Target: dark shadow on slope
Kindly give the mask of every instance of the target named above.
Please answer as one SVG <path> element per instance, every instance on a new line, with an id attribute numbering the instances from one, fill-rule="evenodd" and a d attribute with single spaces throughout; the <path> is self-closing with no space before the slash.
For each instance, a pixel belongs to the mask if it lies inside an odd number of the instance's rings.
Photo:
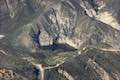
<path id="1" fill-rule="evenodd" d="M 54 50 L 52 51 L 58 50 L 69 51 L 73 51 L 77 50 L 77 49 L 73 47 L 68 45 L 69 44 L 57 44 L 53 45 L 41 46 L 40 49 L 47 50 Z"/>

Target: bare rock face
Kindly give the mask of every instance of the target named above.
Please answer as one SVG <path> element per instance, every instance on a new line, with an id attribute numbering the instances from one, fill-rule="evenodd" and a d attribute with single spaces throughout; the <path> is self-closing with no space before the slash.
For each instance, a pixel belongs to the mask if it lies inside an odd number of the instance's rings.
<path id="1" fill-rule="evenodd" d="M 81 1 L 80 4 L 84 9 L 89 16 L 92 17 L 93 17 L 102 22 L 107 24 L 116 29 L 120 30 L 119 18 L 118 13 L 119 15 L 119 7 L 118 7 L 120 3 L 120 1 L 119 0 L 113 1 L 115 0 L 108 1 L 110 0 L 79 0 Z M 96 8 L 96 12 L 95 10 Z M 114 4 L 116 5 L 113 5 Z"/>
<path id="2" fill-rule="evenodd" d="M 76 48 L 80 48 L 82 46 L 90 45 L 105 44 L 109 45 L 109 47 L 119 48 L 119 40 L 118 42 L 120 32 L 118 31 L 120 30 L 115 29 L 112 27 L 108 25 L 103 23 L 98 20 L 93 19 L 88 16 L 84 14 L 84 9 L 81 8 L 79 4 L 75 3 L 75 1 L 61 1 L 61 2 L 55 5 L 54 5 L 48 9 L 49 10 L 45 12 L 44 17 L 42 20 L 42 21 L 43 26 L 45 29 L 53 39 L 56 38 L 58 38 L 58 42 L 63 43 L 67 43 L 68 41 L 68 44 L 75 47 Z M 79 7 L 79 9 L 77 8 Z M 78 9 L 78 12 L 77 10 Z"/>
<path id="3" fill-rule="evenodd" d="M 0 72 L 0 76 L 1 80 L 4 80 L 2 79 L 7 80 L 14 80 L 14 75 L 12 71 L 10 70 L 1 69 Z"/>
<path id="4" fill-rule="evenodd" d="M 75 7 L 71 2 L 67 1 L 62 1 L 56 5 L 53 6 L 48 9 L 43 16 L 43 21 L 42 19 L 43 24 L 42 22 L 44 28 L 53 39 L 57 38 L 59 39 L 58 42 L 63 43 L 65 43 L 65 38 L 69 38 L 74 32 L 75 26 L 76 26 L 77 16 L 77 12 Z M 50 26 L 49 28 L 47 27 Z"/>
<path id="5" fill-rule="evenodd" d="M 26 80 L 23 78 L 19 75 L 18 75 L 11 70 L 4 69 L 0 69 L 0 80 L 21 80 L 19 79 Z"/>

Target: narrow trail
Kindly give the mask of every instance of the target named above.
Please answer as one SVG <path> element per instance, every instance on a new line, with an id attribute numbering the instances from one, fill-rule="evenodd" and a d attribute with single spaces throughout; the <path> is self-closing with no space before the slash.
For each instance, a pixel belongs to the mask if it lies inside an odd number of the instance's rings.
<path id="1" fill-rule="evenodd" d="M 1 53 L 5 55 L 7 55 L 7 54 L 4 50 L 0 50 L 0 54 Z"/>
<path id="2" fill-rule="evenodd" d="M 87 46 L 89 47 L 85 47 L 81 50 L 86 50 L 88 48 L 93 48 L 98 49 L 103 51 L 116 52 L 120 52 L 120 49 L 118 48 L 100 48 L 93 46 Z"/>
<path id="3" fill-rule="evenodd" d="M 45 67 L 41 64 L 37 64 L 33 62 L 31 62 L 38 70 L 39 68 L 40 74 L 39 72 L 38 80 L 44 80 L 45 72 L 45 70 L 49 70 L 55 68 L 56 68 L 63 64 L 65 62 L 62 62 L 58 64 L 54 65 L 56 66 L 51 66 Z"/>
<path id="4" fill-rule="evenodd" d="M 100 50 L 107 51 L 118 52 L 120 51 L 120 49 L 116 48 L 107 48 L 109 49 L 105 48 L 99 48 Z"/>

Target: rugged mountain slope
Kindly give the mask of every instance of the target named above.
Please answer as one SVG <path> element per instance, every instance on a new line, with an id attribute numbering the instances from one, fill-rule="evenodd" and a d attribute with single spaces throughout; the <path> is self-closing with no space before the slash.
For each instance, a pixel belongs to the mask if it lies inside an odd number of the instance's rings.
<path id="1" fill-rule="evenodd" d="M 94 8 L 92 4 L 91 6 L 92 3 L 90 3 L 90 0 L 79 0 L 81 1 L 80 4 L 85 10 L 90 17 L 95 17 L 96 19 L 101 21 L 102 22 L 107 24 L 116 29 L 120 30 L 119 19 L 119 9 L 120 11 L 119 7 L 120 1 L 119 0 L 113 1 L 115 0 L 109 0 L 111 1 L 107 0 L 93 0 L 96 5 L 98 5 L 96 7 L 98 10 L 96 15 L 95 7 L 94 9 L 95 5 Z"/>
<path id="2" fill-rule="evenodd" d="M 100 9 L 96 15 L 95 11 L 93 6 L 86 0 L 87 7 L 83 4 L 83 0 L 0 0 L 0 35 L 6 36 L 0 39 L 0 69 L 12 70 L 16 74 L 17 78 L 24 80 L 39 80 L 40 76 L 44 75 L 45 80 L 120 80 L 120 67 L 119 63 L 120 49 L 120 45 L 119 16 L 119 12 L 118 7 L 119 0 L 114 1 L 100 0 L 96 2 L 96 3 Z M 37 34 L 40 29 L 40 34 L 37 38 L 41 45 L 38 49 L 38 44 L 33 38 L 33 34 Z M 112 10 L 110 6 L 111 6 L 112 2 L 117 5 L 112 5 Z M 104 13 L 111 14 L 110 17 L 109 15 L 105 16 Z M 6 74 L 6 76 L 0 78 L 4 78 L 10 76 Z M 46 71 L 41 71 L 43 67 Z M 94 12 L 91 17 L 91 11 Z M 106 5 L 101 7 L 104 3 Z M 109 19 L 106 20 L 106 18 L 111 18 Z M 112 23 L 110 22 L 116 20 Z M 41 66 L 44 65 L 44 67 Z M 19 79 L 14 79 L 17 80 Z"/>

